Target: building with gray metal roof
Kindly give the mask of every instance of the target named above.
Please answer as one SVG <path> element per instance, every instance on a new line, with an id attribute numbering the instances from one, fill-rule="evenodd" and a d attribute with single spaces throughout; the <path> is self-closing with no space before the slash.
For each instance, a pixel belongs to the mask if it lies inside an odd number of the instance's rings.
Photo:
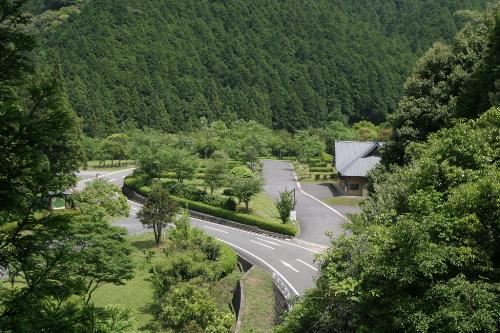
<path id="1" fill-rule="evenodd" d="M 381 158 L 379 152 L 379 148 L 383 146 L 383 142 L 342 141 L 335 141 L 335 167 L 339 173 L 339 186 L 338 190 L 342 193 L 348 195 L 366 195 L 366 184 L 368 183 L 367 174 L 371 170 L 380 162 Z"/>

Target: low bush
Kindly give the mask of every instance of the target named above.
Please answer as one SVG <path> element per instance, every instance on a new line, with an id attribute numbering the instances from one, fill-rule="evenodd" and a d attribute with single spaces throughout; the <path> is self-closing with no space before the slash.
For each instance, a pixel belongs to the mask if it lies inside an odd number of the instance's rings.
<path id="1" fill-rule="evenodd" d="M 232 198 L 227 198 L 227 199 L 225 203 L 223 208 L 232 211 L 236 211 L 237 205 L 236 201 Z"/>
<path id="2" fill-rule="evenodd" d="M 227 188 L 225 189 L 224 189 L 222 194 L 226 196 L 234 196 L 234 190 L 231 188 Z"/>
<path id="3" fill-rule="evenodd" d="M 314 178 L 316 179 L 314 180 L 320 180 L 320 175 L 319 174 L 315 174 Z"/>
<path id="4" fill-rule="evenodd" d="M 310 170 L 308 171 L 313 172 L 323 172 L 328 173 L 332 171 L 332 168 L 330 167 L 312 167 L 308 169 Z"/>

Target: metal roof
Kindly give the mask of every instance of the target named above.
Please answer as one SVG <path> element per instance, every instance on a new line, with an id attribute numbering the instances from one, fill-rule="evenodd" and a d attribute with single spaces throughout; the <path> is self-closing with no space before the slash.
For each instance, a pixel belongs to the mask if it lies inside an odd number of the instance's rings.
<path id="1" fill-rule="evenodd" d="M 335 141 L 335 166 L 336 168 L 342 176 L 351 176 L 366 177 L 368 172 L 376 166 L 381 160 L 380 156 L 376 153 L 372 155 L 370 154 L 376 149 L 384 145 L 380 142 L 345 141 Z"/>

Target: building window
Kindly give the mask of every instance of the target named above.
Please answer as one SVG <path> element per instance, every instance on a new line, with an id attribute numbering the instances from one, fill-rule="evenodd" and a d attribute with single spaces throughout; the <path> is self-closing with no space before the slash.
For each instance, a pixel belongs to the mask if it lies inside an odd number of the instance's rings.
<path id="1" fill-rule="evenodd" d="M 358 184 L 350 184 L 350 190 L 358 190 L 360 189 L 360 185 Z"/>

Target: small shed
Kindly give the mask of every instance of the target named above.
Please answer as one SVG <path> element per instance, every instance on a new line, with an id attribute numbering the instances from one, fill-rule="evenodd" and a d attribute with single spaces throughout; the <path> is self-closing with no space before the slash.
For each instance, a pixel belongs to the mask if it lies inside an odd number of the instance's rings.
<path id="1" fill-rule="evenodd" d="M 68 200 L 71 194 L 71 190 L 66 190 L 68 191 L 60 192 L 49 192 L 48 195 L 48 206 L 49 210 L 57 210 L 70 209 L 71 205 L 70 200 Z"/>
<path id="2" fill-rule="evenodd" d="M 367 174 L 379 163 L 381 159 L 379 149 L 383 146 L 382 142 L 371 141 L 367 142 L 361 141 L 335 141 L 335 167 L 339 173 L 339 178 L 338 189 L 343 195 L 362 196 L 367 195 L 366 186 L 368 182 Z"/>

